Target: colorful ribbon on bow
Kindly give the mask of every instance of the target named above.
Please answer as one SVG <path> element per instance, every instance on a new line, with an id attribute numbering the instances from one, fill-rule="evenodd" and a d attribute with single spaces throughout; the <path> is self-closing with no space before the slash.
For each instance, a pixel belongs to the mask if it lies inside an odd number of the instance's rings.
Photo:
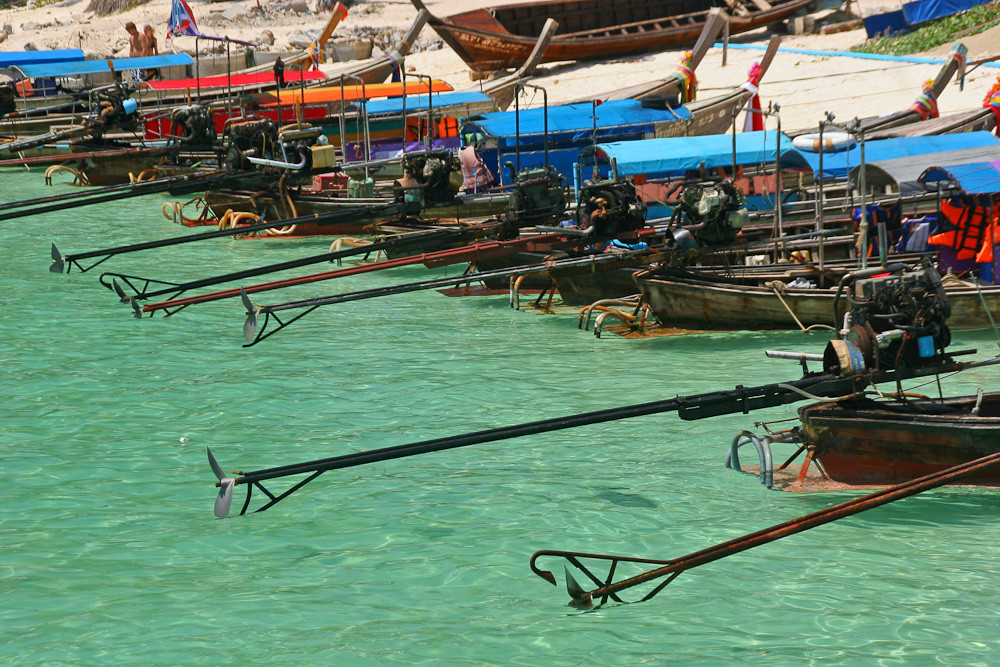
<path id="1" fill-rule="evenodd" d="M 927 79 L 924 84 L 922 93 L 917 98 L 909 110 L 919 114 L 922 120 L 926 120 L 930 118 L 937 118 L 939 114 L 937 102 L 933 92 L 934 82 L 932 79 Z"/>
<path id="2" fill-rule="evenodd" d="M 676 79 L 680 82 L 681 86 L 680 103 L 686 104 L 695 100 L 697 89 L 697 79 L 694 71 L 690 66 L 690 62 L 693 56 L 692 51 L 685 51 L 681 58 L 681 62 L 670 76 Z"/>

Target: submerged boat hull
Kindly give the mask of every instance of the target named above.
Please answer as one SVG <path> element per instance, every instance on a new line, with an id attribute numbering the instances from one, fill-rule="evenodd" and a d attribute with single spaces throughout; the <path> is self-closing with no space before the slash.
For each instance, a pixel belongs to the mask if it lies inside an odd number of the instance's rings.
<path id="1" fill-rule="evenodd" d="M 983 394 L 978 415 L 971 413 L 977 401 L 977 396 L 944 399 L 943 403 L 920 400 L 886 405 L 872 401 L 839 404 L 821 403 L 799 409 L 803 440 L 813 448 L 815 458 L 827 476 L 834 481 L 856 485 L 897 484 L 1000 451 L 1000 393 Z M 977 476 L 964 479 L 963 484 L 1000 485 L 1000 469 L 995 468 Z M 906 405 L 915 406 L 918 410 L 906 410 Z M 932 409 L 941 413 L 927 412 Z"/>

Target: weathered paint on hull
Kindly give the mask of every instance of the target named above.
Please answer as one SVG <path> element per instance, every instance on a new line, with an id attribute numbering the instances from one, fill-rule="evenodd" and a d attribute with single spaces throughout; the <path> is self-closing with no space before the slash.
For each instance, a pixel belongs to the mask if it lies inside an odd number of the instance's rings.
<path id="1" fill-rule="evenodd" d="M 609 25 L 599 31 L 589 30 L 587 35 L 557 34 L 544 52 L 541 62 L 552 62 L 610 58 L 693 45 L 699 37 L 708 14 L 706 10 L 676 18 L 666 12 L 661 19 L 644 21 L 642 26 L 632 26 L 632 32 L 621 33 L 622 26 Z M 428 23 L 473 68 L 486 71 L 517 67 L 527 59 L 538 36 L 515 34 L 506 29 L 487 8 L 441 18 L 432 17 Z M 737 34 L 783 20 L 798 10 L 809 5 L 812 0 L 791 0 L 766 11 L 755 12 L 747 16 L 729 16 L 730 34 Z M 615 16 L 614 12 L 581 2 L 577 14 L 592 13 L 598 16 Z M 547 15 L 545 3 L 523 5 L 522 11 L 535 12 L 540 19 Z M 411 0 L 418 9 L 424 8 L 422 2 Z M 566 20 L 557 15 L 555 20 Z"/>
<path id="2" fill-rule="evenodd" d="M 737 329 L 799 329 L 789 310 L 805 326 L 816 324 L 835 325 L 833 305 L 837 289 L 786 289 L 780 292 L 781 298 L 771 288 L 723 283 L 715 283 L 654 277 L 649 271 L 636 275 L 636 282 L 664 326 L 730 330 Z M 966 287 L 956 288 L 945 284 L 945 290 L 951 302 L 952 314 L 948 321 L 951 328 L 976 328 L 991 326 L 990 313 L 996 319 L 1000 314 L 1000 286 Z"/>
<path id="3" fill-rule="evenodd" d="M 947 400 L 965 407 L 965 412 L 947 414 L 905 413 L 824 403 L 804 407 L 799 412 L 803 425 L 802 430 L 804 441 L 815 448 L 815 456 L 828 477 L 838 482 L 861 485 L 878 484 L 896 484 L 1000 451 L 1000 393 L 985 394 L 978 417 L 969 412 L 976 400 L 976 396 Z M 994 470 L 966 479 L 962 483 L 990 485 L 1000 485 L 1000 471 Z"/>

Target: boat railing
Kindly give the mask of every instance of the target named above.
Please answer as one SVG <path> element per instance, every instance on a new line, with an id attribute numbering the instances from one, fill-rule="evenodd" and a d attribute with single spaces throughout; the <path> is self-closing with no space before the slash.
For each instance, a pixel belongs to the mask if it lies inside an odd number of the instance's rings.
<path id="1" fill-rule="evenodd" d="M 771 445 L 778 443 L 802 443 L 797 429 L 789 429 L 761 436 L 745 429 L 735 436 L 725 458 L 725 467 L 742 473 L 755 474 L 742 469 L 739 458 L 739 448 L 752 444 L 757 452 L 759 463 L 759 477 L 763 485 L 768 489 L 772 488 L 774 469 Z M 784 463 L 779 470 L 788 465 L 792 459 Z"/>

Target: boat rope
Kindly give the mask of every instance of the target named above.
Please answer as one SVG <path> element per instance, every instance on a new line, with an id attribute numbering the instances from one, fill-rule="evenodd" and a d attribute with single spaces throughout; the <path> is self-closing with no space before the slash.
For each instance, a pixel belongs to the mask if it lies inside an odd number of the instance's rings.
<path id="1" fill-rule="evenodd" d="M 279 180 L 279 193 L 286 201 L 291 218 L 298 218 L 297 211 L 291 196 L 287 189 L 285 180 L 286 174 L 283 174 Z M 283 236 L 293 234 L 297 226 L 293 224 L 279 228 L 274 228 L 266 230 L 266 235 Z"/>
<path id="2" fill-rule="evenodd" d="M 805 327 L 800 320 L 792 310 L 782 296 L 780 292 L 786 290 L 788 286 L 779 281 L 770 281 L 765 283 L 765 287 L 769 287 L 773 292 L 799 327 L 803 333 L 808 333 L 813 329 L 819 329 L 836 330 L 835 327 L 828 325 L 818 323 Z"/>
<path id="3" fill-rule="evenodd" d="M 822 402 L 835 403 L 859 397 L 859 392 L 857 392 L 837 397 L 824 397 L 813 394 L 792 385 L 781 383 L 776 385 L 779 388 L 787 390 L 800 395 L 810 400 Z"/>

